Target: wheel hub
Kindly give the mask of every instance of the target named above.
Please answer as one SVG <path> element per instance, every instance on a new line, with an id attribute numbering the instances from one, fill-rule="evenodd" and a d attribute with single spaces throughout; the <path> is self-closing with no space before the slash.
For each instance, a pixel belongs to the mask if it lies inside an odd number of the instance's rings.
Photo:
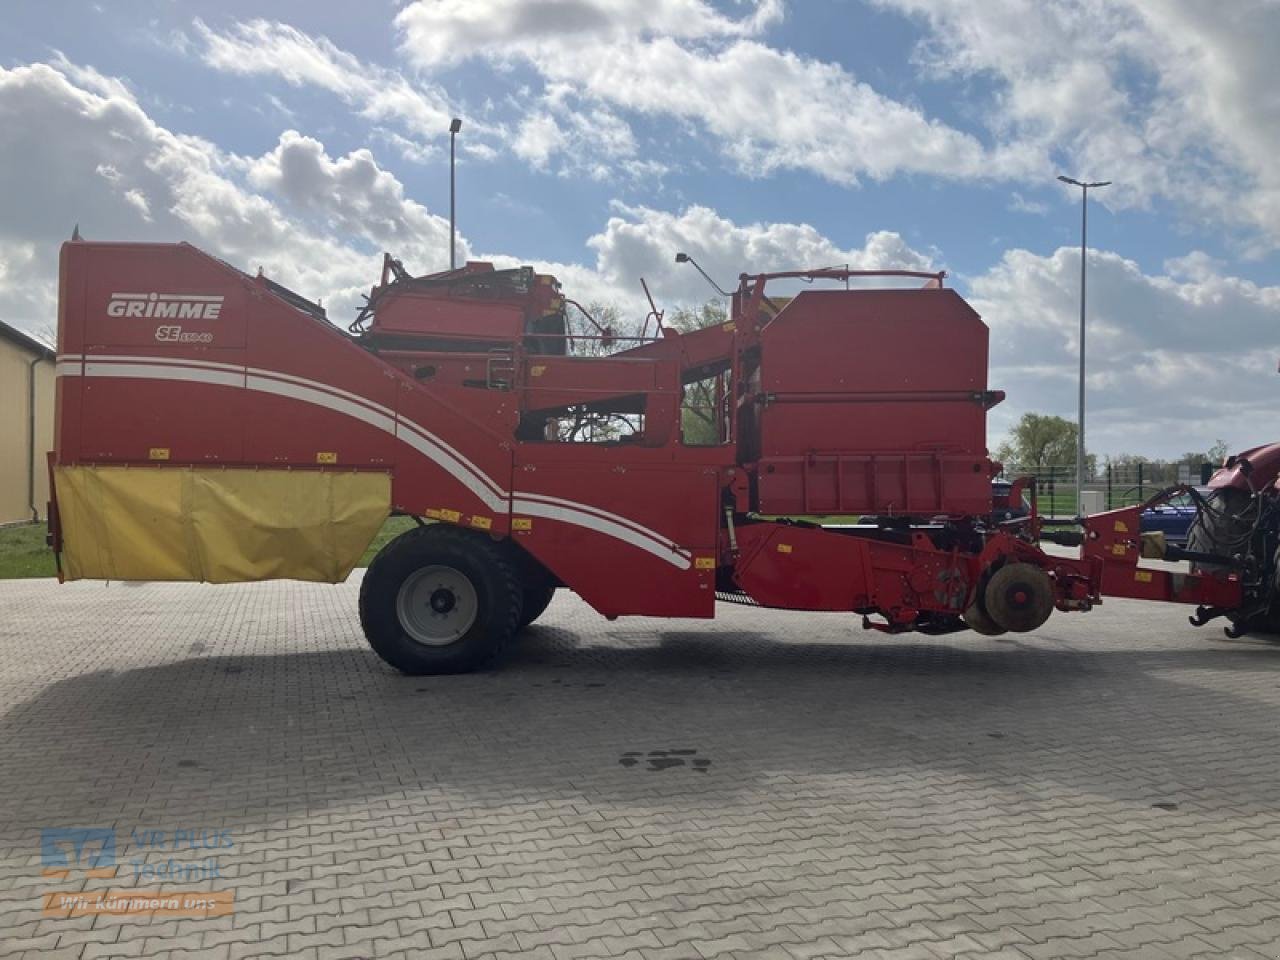
<path id="1" fill-rule="evenodd" d="M 429 601 L 433 611 L 439 614 L 448 614 L 456 605 L 456 598 L 452 591 L 445 588 L 439 588 L 433 592 Z"/>
<path id="2" fill-rule="evenodd" d="M 442 565 L 429 565 L 413 572 L 404 580 L 397 594 L 396 611 L 400 626 L 414 641 L 431 646 L 445 646 L 462 638 L 475 623 L 479 609 L 478 595 L 470 579 L 456 568 Z"/>

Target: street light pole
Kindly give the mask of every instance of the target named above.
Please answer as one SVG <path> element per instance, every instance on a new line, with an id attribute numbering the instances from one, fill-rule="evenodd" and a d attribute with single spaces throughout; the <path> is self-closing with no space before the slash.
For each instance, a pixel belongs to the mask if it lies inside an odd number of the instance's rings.
<path id="1" fill-rule="evenodd" d="M 456 136 L 461 127 L 462 119 L 454 117 L 451 121 L 449 129 L 450 135 L 450 270 L 456 269 L 456 223 L 455 170 L 455 144 Z"/>
<path id="2" fill-rule="evenodd" d="M 1108 186 L 1112 182 L 1084 182 L 1060 175 L 1057 179 L 1064 183 L 1082 188 L 1081 276 L 1079 339 L 1078 418 L 1076 462 L 1077 496 L 1077 516 L 1083 516 L 1083 489 L 1085 477 L 1085 386 L 1086 364 L 1086 301 L 1087 279 L 1087 201 L 1089 189 Z"/>

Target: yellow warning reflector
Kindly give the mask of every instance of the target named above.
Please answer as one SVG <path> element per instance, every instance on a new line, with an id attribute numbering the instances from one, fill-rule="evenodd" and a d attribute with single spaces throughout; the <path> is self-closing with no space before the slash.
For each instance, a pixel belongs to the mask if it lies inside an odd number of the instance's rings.
<path id="1" fill-rule="evenodd" d="M 714 557 L 697 557 L 695 560 L 695 569 L 714 569 L 716 565 L 716 561 Z"/>
<path id="2" fill-rule="evenodd" d="M 532 519 L 525 517 L 512 518 L 511 525 L 512 531 L 528 531 L 532 529 Z"/>
<path id="3" fill-rule="evenodd" d="M 424 512 L 425 516 L 430 519 L 439 520 L 443 519 L 441 514 L 441 510 L 436 508 L 427 508 Z"/>
<path id="4" fill-rule="evenodd" d="M 166 461 L 170 459 L 170 448 L 158 447 L 149 449 L 149 459 L 153 461 Z"/>
<path id="5" fill-rule="evenodd" d="M 542 376 L 546 369 L 546 365 L 535 365 L 530 368 L 530 375 L 533 377 L 538 377 Z"/>
<path id="6" fill-rule="evenodd" d="M 1127 525 L 1123 520 L 1116 520 L 1114 524 L 1114 532 L 1129 532 Z"/>
<path id="7" fill-rule="evenodd" d="M 472 527 L 487 530 L 492 528 L 492 518 L 485 516 L 472 516 L 470 522 Z"/>
<path id="8" fill-rule="evenodd" d="M 460 520 L 461 514 L 459 511 L 447 509 L 440 509 L 438 518 L 447 522 L 456 523 Z"/>
<path id="9" fill-rule="evenodd" d="M 338 459 L 336 452 L 331 452 L 324 451 L 316 453 L 316 464 L 336 464 Z"/>
<path id="10" fill-rule="evenodd" d="M 1113 544 L 1111 548 L 1112 555 L 1121 556 L 1125 555 L 1127 548 L 1125 544 Z"/>
<path id="11" fill-rule="evenodd" d="M 734 332 L 736 328 L 735 322 L 731 321 L 722 324 L 723 329 L 727 332 Z"/>
<path id="12" fill-rule="evenodd" d="M 792 553 L 793 549 L 790 544 L 781 543 L 777 545 L 777 552 L 781 553 L 788 554 Z"/>
<path id="13" fill-rule="evenodd" d="M 1153 581 L 1153 576 L 1150 571 L 1138 570 L 1135 573 L 1135 580 L 1138 582 L 1149 583 Z"/>

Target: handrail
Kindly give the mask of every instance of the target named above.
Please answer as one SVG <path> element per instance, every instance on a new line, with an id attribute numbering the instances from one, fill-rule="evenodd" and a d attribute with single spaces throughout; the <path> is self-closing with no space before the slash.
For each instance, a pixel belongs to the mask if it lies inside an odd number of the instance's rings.
<path id="1" fill-rule="evenodd" d="M 754 274 L 740 273 L 740 288 L 745 291 L 750 281 L 761 282 L 773 279 L 784 279 L 795 278 L 845 280 L 856 277 L 908 277 L 931 280 L 941 287 L 947 275 L 946 270 L 934 272 L 894 269 L 870 270 L 854 270 L 846 268 L 820 268 L 811 270 L 801 270 Z"/>

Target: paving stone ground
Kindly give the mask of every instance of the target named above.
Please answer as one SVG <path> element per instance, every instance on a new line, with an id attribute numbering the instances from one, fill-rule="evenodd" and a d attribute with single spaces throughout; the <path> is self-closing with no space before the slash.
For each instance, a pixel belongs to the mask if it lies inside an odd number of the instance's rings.
<path id="1" fill-rule="evenodd" d="M 336 587 L 281 583 L 229 586 L 0 583 L 0 957 L 411 957 L 470 958 L 953 957 L 1280 957 L 1280 647 L 1187 626 L 1184 610 L 1114 600 L 1088 615 L 1055 615 L 1042 631 L 1013 638 L 886 636 L 860 630 L 855 618 L 722 607 L 718 621 L 603 620 L 565 591 L 495 673 L 431 679 L 400 677 L 376 659 L 359 636 L 355 581 Z M 41 916 L 43 891 L 231 890 L 235 914 L 216 918 Z M 115 829 L 116 877 L 42 876 L 41 830 L 54 827 Z M 137 881 L 140 865 L 203 864 L 213 855 L 219 876 L 192 883 Z M 196 850 L 141 845 L 151 830 L 171 841 L 179 829 L 198 838 Z"/>

